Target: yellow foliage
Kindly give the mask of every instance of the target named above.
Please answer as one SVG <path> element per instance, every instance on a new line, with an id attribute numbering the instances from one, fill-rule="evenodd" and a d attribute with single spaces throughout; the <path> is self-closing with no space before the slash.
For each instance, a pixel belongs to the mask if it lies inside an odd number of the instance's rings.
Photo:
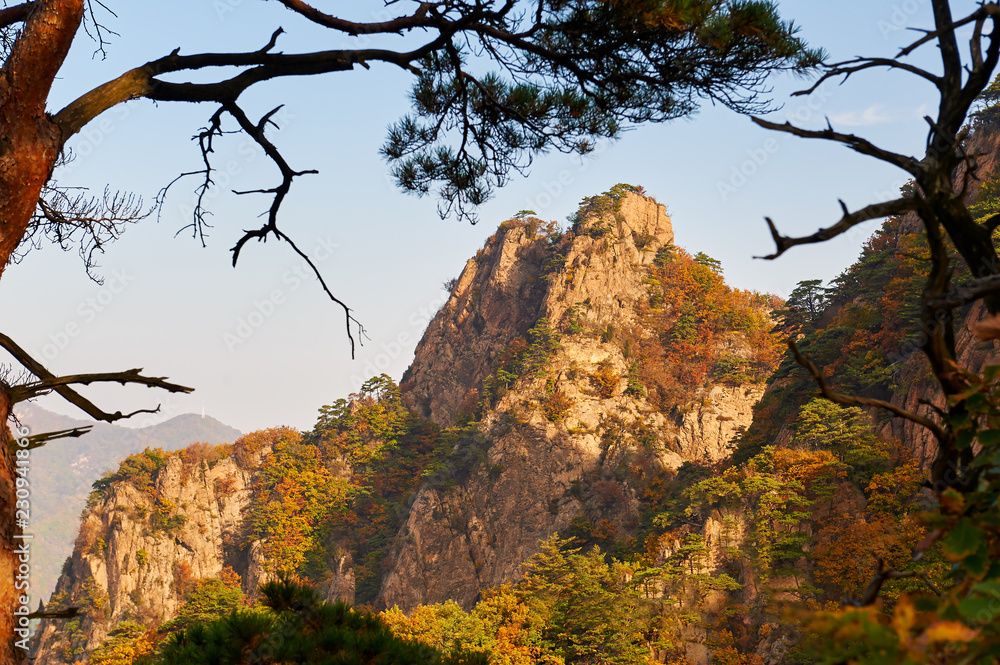
<path id="1" fill-rule="evenodd" d="M 137 624 L 132 624 L 127 622 L 111 633 L 107 641 L 94 651 L 90 658 L 90 665 L 132 665 L 141 657 L 151 653 L 156 646 L 156 631 L 147 630 Z"/>
<path id="2" fill-rule="evenodd" d="M 927 639 L 931 642 L 970 642 L 978 636 L 979 631 L 974 630 L 957 621 L 938 621 L 927 628 L 924 634 Z"/>

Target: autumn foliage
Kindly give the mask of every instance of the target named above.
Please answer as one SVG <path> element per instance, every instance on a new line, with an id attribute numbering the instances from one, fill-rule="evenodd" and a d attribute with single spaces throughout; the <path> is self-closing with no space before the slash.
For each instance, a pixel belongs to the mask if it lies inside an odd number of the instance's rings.
<path id="1" fill-rule="evenodd" d="M 660 250 L 648 277 L 649 301 L 642 318 L 643 327 L 655 331 L 655 336 L 644 335 L 638 329 L 624 340 L 625 347 L 637 360 L 637 376 L 655 403 L 666 409 L 691 397 L 709 383 L 743 384 L 764 382 L 777 365 L 781 351 L 780 339 L 772 333 L 773 323 L 770 312 L 781 303 L 772 296 L 733 288 L 726 285 L 717 264 L 705 256 L 701 263 L 681 248 L 669 247 Z"/>

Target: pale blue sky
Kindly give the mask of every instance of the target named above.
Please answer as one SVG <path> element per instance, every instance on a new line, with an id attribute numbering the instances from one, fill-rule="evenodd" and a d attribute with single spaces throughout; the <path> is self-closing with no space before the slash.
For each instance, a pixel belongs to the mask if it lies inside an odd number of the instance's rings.
<path id="1" fill-rule="evenodd" d="M 774 263 L 751 258 L 772 250 L 762 217 L 770 215 L 785 233 L 808 233 L 837 219 L 839 197 L 852 207 L 891 197 L 902 183 L 902 174 L 839 147 L 767 133 L 726 109 L 707 107 L 691 119 L 637 129 L 586 160 L 557 154 L 538 159 L 527 179 L 516 178 L 482 209 L 478 226 L 437 218 L 435 200 L 406 197 L 392 186 L 377 152 L 388 125 L 406 111 L 409 77 L 382 65 L 370 70 L 265 84 L 246 97 L 248 110 L 260 114 L 285 101 L 282 130 L 274 136 L 295 169 L 317 168 L 321 174 L 298 179 L 282 211 L 282 227 L 315 257 L 331 287 L 352 306 L 372 337 L 351 362 L 340 310 L 326 299 L 313 279 L 297 277 L 300 261 L 280 243 L 247 246 L 238 269 L 230 268 L 228 249 L 263 209 L 267 200 L 221 193 L 213 201 L 214 225 L 207 250 L 177 230 L 187 223 L 193 182 L 177 185 L 157 224 L 153 219 L 131 229 L 103 257 L 104 288 L 88 280 L 76 255 L 46 248 L 7 270 L 0 285 L 0 304 L 6 312 L 4 330 L 59 374 L 141 367 L 198 389 L 190 396 L 176 397 L 142 389 L 103 388 L 87 391 L 105 410 L 130 409 L 162 402 L 167 416 L 201 409 L 244 431 L 272 425 L 312 426 L 317 408 L 349 393 L 375 368 L 399 379 L 427 320 L 445 299 L 441 283 L 455 276 L 502 220 L 527 207 L 548 219 L 565 220 L 580 200 L 622 181 L 643 186 L 670 210 L 678 245 L 721 259 L 730 285 L 786 295 L 800 279 L 833 277 L 849 264 L 876 223 L 822 246 L 798 249 Z M 287 51 L 319 44 L 329 35 L 309 27 L 276 4 L 256 0 L 180 0 L 170 3 L 110 3 L 119 13 L 107 60 L 92 59 L 93 43 L 79 39 L 53 95 L 53 108 L 131 67 L 181 47 L 183 52 L 259 48 L 278 24 L 288 31 L 279 44 Z M 61 175 L 64 183 L 134 190 L 149 199 L 178 173 L 198 167 L 200 155 L 190 138 L 212 113 L 210 107 L 141 101 L 110 111 L 71 142 L 79 159 Z M 787 105 L 775 118 L 795 117 L 815 126 L 829 117 L 836 127 L 865 134 L 892 148 L 914 154 L 921 150 L 927 130 L 921 116 L 936 104 L 931 86 L 903 74 L 861 73 L 842 88 L 834 84 L 810 100 L 784 97 L 803 83 L 789 77 L 774 80 L 775 97 Z M 787 0 L 780 3 L 783 14 L 801 26 L 803 36 L 838 60 L 859 54 L 888 55 L 913 35 L 902 27 L 929 25 L 928 0 L 882 2 Z M 218 164 L 229 167 L 233 188 L 252 189 L 273 185 L 274 174 L 264 158 L 238 137 L 219 147 Z M 242 320 L 259 324 L 245 342 L 233 344 Z M 71 406 L 47 399 L 41 405 L 75 416 Z M 733 173 L 756 156 L 745 181 Z M 356 17 L 367 18 L 369 5 L 355 0 Z M 972 0 L 952 3 L 956 13 L 975 7 Z M 915 61 L 929 63 L 936 52 L 929 50 Z"/>

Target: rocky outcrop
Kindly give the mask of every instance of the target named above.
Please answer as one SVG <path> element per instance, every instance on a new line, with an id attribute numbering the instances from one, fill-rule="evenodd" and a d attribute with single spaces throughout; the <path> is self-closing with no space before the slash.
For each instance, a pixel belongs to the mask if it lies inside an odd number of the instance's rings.
<path id="1" fill-rule="evenodd" d="M 482 429 L 489 443 L 485 463 L 464 482 L 447 491 L 425 486 L 418 494 L 389 561 L 392 565 L 384 580 L 378 604 L 404 608 L 452 599 L 469 608 L 481 590 L 520 578 L 524 561 L 539 551 L 539 542 L 556 532 L 567 533 L 575 517 L 583 515 L 595 521 L 605 519 L 624 536 L 639 522 L 639 496 L 619 471 L 640 445 L 658 450 L 659 463 L 675 469 L 685 462 L 714 462 L 731 454 L 735 436 L 750 424 L 753 406 L 763 393 L 763 386 L 710 386 L 667 413 L 653 407 L 638 392 L 627 393 L 630 361 L 615 339 L 616 332 L 642 325 L 640 312 L 649 295 L 647 268 L 661 249 L 672 244 L 675 236 L 664 206 L 645 196 L 629 192 L 622 197 L 617 212 L 580 220 L 574 234 L 546 253 L 551 238 L 533 237 L 523 224 L 501 229 L 476 259 L 468 263 L 451 297 L 416 348 L 416 358 L 401 387 L 413 405 L 440 424 L 447 425 L 470 403 L 469 389 L 482 383 L 505 346 L 543 319 L 553 328 L 567 332 L 541 374 L 522 378 L 483 418 Z M 555 420 L 545 409 L 557 393 L 564 409 Z M 618 377 L 605 391 L 594 389 L 593 376 Z M 631 432 L 646 431 L 652 439 L 641 444 Z M 544 261 L 560 266 L 546 273 Z"/>
<path id="2" fill-rule="evenodd" d="M 233 456 L 214 462 L 178 455 L 168 457 L 148 488 L 125 480 L 112 483 L 102 495 L 92 494 L 92 505 L 83 517 L 73 554 L 66 562 L 48 608 L 79 607 L 82 615 L 71 622 L 56 620 L 44 621 L 34 637 L 32 652 L 35 664 L 50 665 L 71 662 L 99 645 L 110 631 L 122 621 L 131 620 L 154 625 L 175 616 L 185 591 L 198 579 L 218 577 L 226 566 L 231 567 L 246 581 L 261 577 L 241 544 L 243 510 L 248 502 L 253 473 L 268 450 L 264 449 L 240 462 Z"/>
<path id="3" fill-rule="evenodd" d="M 52 431 L 91 427 L 90 431 L 79 438 L 55 442 L 32 451 L 32 470 L 35 476 L 32 495 L 32 512 L 39 517 L 32 520 L 32 530 L 43 535 L 32 558 L 32 598 L 48 598 L 54 589 L 63 562 L 72 552 L 80 514 L 84 510 L 92 483 L 130 454 L 150 447 L 173 451 L 198 442 L 213 444 L 235 441 L 241 433 L 208 416 L 184 414 L 159 422 L 150 417 L 147 425 L 135 428 L 120 427 L 113 424 L 75 419 L 49 412 L 35 404 L 24 402 L 14 409 L 19 421 L 34 434 Z"/>
<path id="4" fill-rule="evenodd" d="M 646 297 L 645 274 L 636 268 L 650 263 L 660 248 L 673 242 L 674 234 L 664 206 L 649 198 L 633 193 L 624 194 L 616 220 L 590 219 L 582 224 L 580 232 L 608 223 L 616 228 L 596 238 L 584 232 L 576 234 L 566 251 L 553 255 L 549 246 L 552 237 L 539 234 L 537 224 L 506 222 L 477 255 L 468 261 L 450 297 L 428 327 L 416 349 L 414 360 L 400 383 L 409 404 L 423 416 L 447 427 L 468 404 L 468 390 L 480 385 L 496 363 L 496 359 L 515 338 L 522 336 L 541 318 L 559 322 L 570 307 L 587 301 L 586 317 L 590 323 L 620 325 L 636 320 L 636 304 Z"/>
<path id="5" fill-rule="evenodd" d="M 413 362 L 404 375 L 400 385 L 405 392 L 407 403 L 421 416 L 444 426 L 451 425 L 467 403 L 469 389 L 480 384 L 490 371 L 500 353 L 515 339 L 525 334 L 540 316 L 546 284 L 543 278 L 544 262 L 547 255 L 545 240 L 532 234 L 524 225 L 503 229 L 488 240 L 484 248 L 468 261 L 449 299 L 428 326 L 417 348 Z"/>
<path id="6" fill-rule="evenodd" d="M 572 233 L 561 234 L 533 218 L 507 221 L 465 267 L 448 300 L 430 324 L 400 385 L 406 403 L 418 414 L 446 428 L 476 415 L 482 440 L 471 465 L 453 468 L 451 476 L 426 482 L 414 496 L 384 567 L 376 605 L 404 608 L 452 599 L 469 608 L 484 589 L 519 579 L 523 562 L 539 551 L 540 542 L 556 532 L 567 534 L 582 520 L 626 538 L 640 523 L 640 492 L 632 480 L 637 459 L 674 470 L 686 462 L 709 463 L 728 457 L 762 392 L 762 385 L 704 385 L 667 408 L 652 405 L 629 378 L 634 365 L 626 340 L 650 339 L 645 310 L 650 296 L 650 265 L 675 239 L 664 205 L 628 191 L 610 208 L 579 218 Z M 85 516 L 76 547 L 61 576 L 52 607 L 78 605 L 86 612 L 75 625 L 46 623 L 36 637 L 38 663 L 58 663 L 64 654 L 85 656 L 121 621 L 134 618 L 151 626 L 176 614 L 187 580 L 218 576 L 227 565 L 240 575 L 246 592 L 252 595 L 268 575 L 262 543 L 246 543 L 242 522 L 266 447 L 249 458 L 240 454 L 209 464 L 172 456 L 156 474 L 153 488 L 124 479 L 111 485 Z M 355 600 L 355 574 L 347 546 L 335 549 L 320 590 L 327 599 Z M 503 380 L 504 390 L 486 394 L 487 381 L 516 346 L 539 345 L 533 366 Z M 740 352 L 738 338 L 725 340 L 729 351 Z"/>

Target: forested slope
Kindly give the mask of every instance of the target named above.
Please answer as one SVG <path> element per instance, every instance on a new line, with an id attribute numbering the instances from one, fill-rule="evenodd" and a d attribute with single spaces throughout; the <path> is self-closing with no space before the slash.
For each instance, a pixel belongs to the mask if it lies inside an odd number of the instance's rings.
<path id="1" fill-rule="evenodd" d="M 61 578 L 55 606 L 83 605 L 85 617 L 68 625 L 48 622 L 38 640 L 40 662 L 68 662 L 94 654 L 93 662 L 122 663 L 162 642 L 174 629 L 173 617 L 210 616 L 255 599 L 262 581 L 296 575 L 318 588 L 323 598 L 373 607 L 396 634 L 446 650 L 456 647 L 484 653 L 491 663 L 793 663 L 808 659 L 811 646 L 787 606 L 829 608 L 860 593 L 879 564 L 914 574 L 887 584 L 882 611 L 892 612 L 905 591 L 942 583 L 949 564 L 937 547 L 912 563 L 912 544 L 927 534 L 916 514 L 926 502 L 920 486 L 933 451 L 925 440 L 875 410 L 842 407 L 817 399 L 815 382 L 783 348 L 791 337 L 840 390 L 914 406 L 931 384 L 918 349 L 920 331 L 913 314 L 923 278 L 920 236 L 911 218 L 890 219 L 868 241 L 859 260 L 829 285 L 804 281 L 787 301 L 726 286 L 718 261 L 678 248 L 664 208 L 630 185 L 585 200 L 566 231 L 525 214 L 505 222 L 455 281 L 450 298 L 431 323 L 400 386 L 384 375 L 322 409 L 311 432 L 276 429 L 243 437 L 232 446 L 133 455 L 119 471 L 96 483 L 74 556 Z M 962 332 L 962 357 L 982 364 L 996 351 Z"/>

